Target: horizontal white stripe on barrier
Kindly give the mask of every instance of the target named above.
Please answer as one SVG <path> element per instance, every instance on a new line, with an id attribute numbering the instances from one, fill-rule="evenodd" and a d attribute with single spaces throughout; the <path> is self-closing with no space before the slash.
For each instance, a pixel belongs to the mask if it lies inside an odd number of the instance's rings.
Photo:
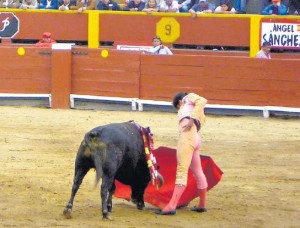
<path id="1" fill-rule="evenodd" d="M 281 107 L 273 106 L 252 106 L 232 105 L 226 105 L 212 104 L 208 104 L 204 107 L 206 108 L 217 109 L 237 110 L 246 110 L 257 111 L 261 111 L 263 116 L 267 119 L 270 115 L 270 112 L 275 111 L 290 113 L 299 113 L 300 115 L 300 108 Z M 159 101 L 147 100 L 143 100 L 137 99 L 136 101 L 138 105 L 138 109 L 139 111 L 143 111 L 143 105 L 145 104 L 149 105 L 168 106 L 166 107 L 172 106 L 172 102 Z"/>
<path id="2" fill-rule="evenodd" d="M 98 101 L 121 102 L 126 102 L 131 103 L 132 107 L 132 110 L 136 111 L 136 102 L 137 98 L 131 98 L 115 97 L 101 96 L 83 95 L 71 94 L 70 97 L 70 106 L 71 108 L 75 108 L 75 99 L 82 100 L 91 100 Z"/>
<path id="3" fill-rule="evenodd" d="M 0 97 L 6 98 L 4 97 L 10 98 L 8 97 L 17 98 L 47 98 L 51 97 L 51 94 L 17 94 L 13 93 L 15 94 L 7 93 L 0 93 Z"/>
<path id="4" fill-rule="evenodd" d="M 264 107 L 262 106 L 250 106 L 234 105 L 226 105 L 212 104 L 209 104 L 205 105 L 205 108 L 210 108 L 227 109 L 231 109 L 248 110 L 254 110 L 263 111 L 264 109 Z"/>
<path id="5" fill-rule="evenodd" d="M 49 102 L 49 107 L 51 107 L 51 102 L 52 102 L 51 98 L 51 94 L 18 94 L 12 93 L 14 94 L 10 93 L 0 93 L 0 98 L 13 98 L 18 99 L 18 98 L 22 99 L 31 98 L 29 99 L 36 98 L 48 98 Z"/>
<path id="6" fill-rule="evenodd" d="M 110 97 L 103 96 L 99 96 L 81 95 L 71 94 L 70 97 L 71 108 L 74 108 L 74 99 L 97 100 L 101 101 L 118 102 L 131 102 L 132 104 L 132 110 L 136 110 L 137 106 L 139 111 L 143 111 L 143 106 L 146 105 L 172 107 L 172 102 L 162 101 L 146 100 L 135 98 Z M 270 115 L 270 112 L 274 112 L 299 113 L 300 115 L 300 108 L 283 107 L 273 106 L 253 106 L 231 105 L 209 104 L 208 104 L 204 107 L 206 108 L 217 109 L 236 110 L 240 110 L 261 111 L 263 116 L 267 119 Z"/>

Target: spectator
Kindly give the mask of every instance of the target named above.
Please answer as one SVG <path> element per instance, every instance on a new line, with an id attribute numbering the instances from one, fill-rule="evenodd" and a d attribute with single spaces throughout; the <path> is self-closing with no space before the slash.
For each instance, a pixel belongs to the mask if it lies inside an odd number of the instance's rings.
<path id="1" fill-rule="evenodd" d="M 177 2 L 177 0 L 162 0 L 160 5 L 159 8 L 159 12 L 179 12 L 178 0 Z"/>
<path id="2" fill-rule="evenodd" d="M 125 6 L 123 10 L 126 11 L 142 11 L 145 7 L 145 2 L 144 2 L 140 0 L 130 0 L 128 4 Z"/>
<path id="3" fill-rule="evenodd" d="M 162 44 L 161 39 L 160 37 L 156 36 L 154 36 L 152 40 L 153 44 L 153 48 L 152 48 L 148 51 L 146 51 L 153 54 L 168 55 L 173 55 L 173 54 L 170 49 Z"/>
<path id="4" fill-rule="evenodd" d="M 265 8 L 271 4 L 272 4 L 272 0 L 261 0 L 261 11 L 265 9 Z M 289 0 L 281 0 L 281 3 L 285 5 L 286 6 L 288 6 Z"/>
<path id="5" fill-rule="evenodd" d="M 1 0 L 0 3 L 0 8 L 19 8 L 20 6 L 21 5 L 19 0 Z"/>
<path id="6" fill-rule="evenodd" d="M 41 0 L 39 4 L 38 5 L 38 9 L 58 9 L 58 0 Z"/>
<path id="7" fill-rule="evenodd" d="M 286 5 L 283 4 L 282 5 L 280 0 L 272 0 L 272 4 L 268 5 L 267 7 L 262 10 L 261 14 L 264 15 L 287 15 L 288 13 L 288 9 Z"/>
<path id="8" fill-rule="evenodd" d="M 246 8 L 247 0 L 235 0 L 234 2 L 234 6 L 237 14 L 245 14 L 246 12 Z"/>
<path id="9" fill-rule="evenodd" d="M 199 3 L 194 5 L 189 11 L 192 15 L 193 18 L 197 16 L 197 14 L 212 13 L 214 12 L 214 9 L 212 4 L 207 2 L 206 0 L 200 0 Z"/>
<path id="10" fill-rule="evenodd" d="M 182 13 L 188 12 L 188 11 L 191 7 L 192 1 L 190 0 L 178 0 L 178 4 L 179 12 L 184 12 Z M 196 2 L 194 1 L 193 1 L 194 3 Z"/>
<path id="11" fill-rule="evenodd" d="M 214 13 L 219 14 L 235 14 L 236 12 L 235 8 L 231 7 L 230 7 L 228 2 L 223 2 L 225 3 L 221 3 L 220 6 L 219 6 L 215 9 Z"/>
<path id="12" fill-rule="evenodd" d="M 69 10 L 70 10 L 71 5 L 72 6 L 76 6 L 76 0 L 59 0 L 59 7 L 58 9 L 62 11 Z"/>
<path id="13" fill-rule="evenodd" d="M 270 51 L 271 47 L 270 43 L 266 41 L 264 42 L 263 43 L 261 49 L 256 55 L 255 58 L 267 59 L 271 59 Z"/>
<path id="14" fill-rule="evenodd" d="M 71 6 L 70 10 L 77 10 L 79 14 L 80 13 L 81 13 L 86 10 L 95 10 L 96 6 L 96 0 L 77 0 L 76 6 Z"/>
<path id="15" fill-rule="evenodd" d="M 120 11 L 121 9 L 121 8 L 118 3 L 113 1 L 114 0 L 100 0 L 96 8 L 98 10 L 107 10 Z"/>
<path id="16" fill-rule="evenodd" d="M 52 39 L 51 38 L 51 33 L 47 32 L 44 32 L 42 36 L 42 39 L 37 43 L 36 44 L 37 47 L 51 47 L 53 43 L 56 43 L 56 41 Z"/>
<path id="17" fill-rule="evenodd" d="M 38 5 L 38 1 L 36 0 L 23 0 L 22 5 L 21 3 L 20 9 L 37 9 Z"/>
<path id="18" fill-rule="evenodd" d="M 159 10 L 158 4 L 157 4 L 156 0 L 148 0 L 145 5 L 145 7 L 142 11 L 149 13 L 156 12 Z"/>
<path id="19" fill-rule="evenodd" d="M 300 15 L 300 1 L 298 0 L 289 0 L 289 14 L 292 15 Z"/>

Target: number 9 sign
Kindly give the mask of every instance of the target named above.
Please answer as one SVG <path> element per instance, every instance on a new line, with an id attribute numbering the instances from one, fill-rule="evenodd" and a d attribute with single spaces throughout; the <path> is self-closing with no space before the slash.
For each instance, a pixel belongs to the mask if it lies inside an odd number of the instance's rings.
<path id="1" fill-rule="evenodd" d="M 180 25 L 177 21 L 176 19 L 169 17 L 163 17 L 165 18 L 161 18 L 159 22 L 157 22 L 156 27 L 156 35 L 160 37 L 162 41 L 162 42 L 171 43 L 175 41 L 179 38 L 180 34 Z"/>

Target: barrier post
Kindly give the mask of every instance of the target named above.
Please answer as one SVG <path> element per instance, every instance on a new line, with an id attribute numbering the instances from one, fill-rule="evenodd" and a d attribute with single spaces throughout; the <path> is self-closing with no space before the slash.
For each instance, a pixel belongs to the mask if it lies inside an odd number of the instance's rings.
<path id="1" fill-rule="evenodd" d="M 54 108 L 65 109 L 70 108 L 71 81 L 71 62 L 72 54 L 71 50 L 73 44 L 55 43 L 57 44 L 52 44 L 51 67 L 51 92 L 52 96 L 51 107 Z"/>
<path id="2" fill-rule="evenodd" d="M 255 57 L 256 53 L 259 51 L 260 45 L 260 24 L 261 16 L 257 15 L 251 15 L 250 22 L 250 57 Z"/>
<path id="3" fill-rule="evenodd" d="M 99 46 L 99 14 L 98 10 L 93 10 L 95 11 L 90 11 L 88 14 L 88 47 L 91 48 L 98 48 Z"/>

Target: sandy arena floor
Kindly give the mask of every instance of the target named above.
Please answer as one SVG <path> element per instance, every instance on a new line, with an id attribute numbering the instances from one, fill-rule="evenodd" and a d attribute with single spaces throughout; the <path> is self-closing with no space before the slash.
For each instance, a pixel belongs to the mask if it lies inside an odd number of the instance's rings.
<path id="1" fill-rule="evenodd" d="M 198 214 L 188 210 L 198 202 L 191 203 L 188 207 L 177 210 L 177 216 L 158 216 L 153 213 L 155 208 L 147 204 L 145 212 L 137 210 L 133 204 L 124 200 L 114 199 L 114 212 L 111 214 L 113 221 L 101 221 L 99 189 L 93 189 L 95 172 L 88 173 L 75 199 L 72 219 L 65 219 L 62 213 L 70 195 L 74 171 L 74 162 L 78 147 L 85 133 L 96 126 L 114 122 L 120 122 L 127 121 L 132 119 L 144 126 L 150 126 L 152 131 L 155 135 L 155 146 L 163 146 L 175 147 L 177 139 L 176 113 L 142 112 L 121 112 L 70 110 L 59 110 L 23 107 L 0 107 L 0 123 L 1 127 L 0 148 L 0 227 L 125 227 L 243 227 L 300 227 L 300 119 L 294 119 L 251 117 L 231 117 L 207 116 L 207 123 L 202 131 L 203 143 L 202 154 L 211 156 L 223 171 L 224 175 L 220 183 L 208 193 L 208 213 Z"/>

